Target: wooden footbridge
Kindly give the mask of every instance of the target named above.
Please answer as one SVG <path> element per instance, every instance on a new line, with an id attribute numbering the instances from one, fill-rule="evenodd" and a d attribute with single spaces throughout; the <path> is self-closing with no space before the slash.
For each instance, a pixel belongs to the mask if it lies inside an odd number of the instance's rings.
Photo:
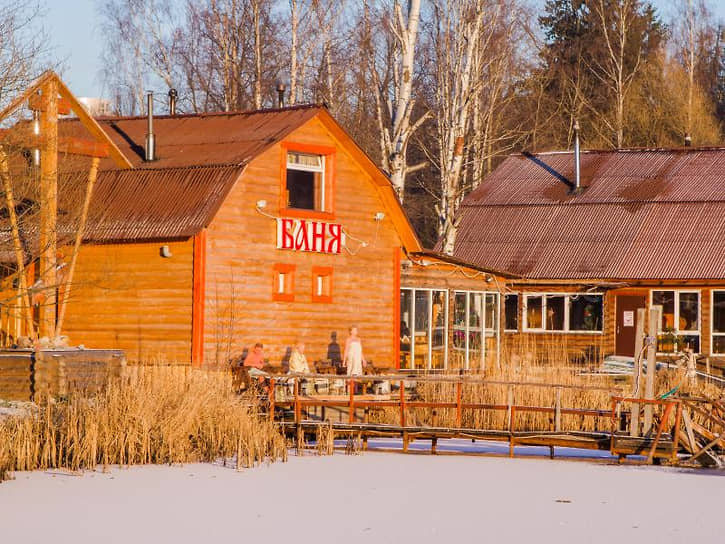
<path id="1" fill-rule="evenodd" d="M 724 446 L 725 406 L 710 403 L 707 409 L 701 400 L 631 398 L 624 396 L 621 389 L 607 387 L 515 381 L 494 381 L 474 376 L 363 376 L 351 378 L 318 374 L 271 377 L 268 382 L 270 415 L 288 434 L 301 442 L 306 436 L 356 439 L 364 449 L 370 437 L 399 437 L 406 453 L 412 440 L 430 440 L 430 451 L 435 454 L 438 439 L 455 438 L 507 442 L 510 456 L 514 456 L 516 446 L 546 446 L 553 457 L 556 447 L 607 451 L 622 460 L 629 456 L 639 456 L 642 462 L 651 463 L 665 461 L 675 465 L 695 459 L 703 464 L 720 464 L 713 451 Z"/>

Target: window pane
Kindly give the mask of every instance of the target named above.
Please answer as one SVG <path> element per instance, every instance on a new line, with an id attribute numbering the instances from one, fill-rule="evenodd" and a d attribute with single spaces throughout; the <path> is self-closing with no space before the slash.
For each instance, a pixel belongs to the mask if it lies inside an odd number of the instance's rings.
<path id="1" fill-rule="evenodd" d="M 412 291 L 409 289 L 402 289 L 400 295 L 400 309 L 401 313 L 400 334 L 400 349 L 401 353 L 400 368 L 410 368 L 411 334 L 410 326 L 412 323 L 411 319 Z"/>
<path id="2" fill-rule="evenodd" d="M 317 179 L 320 175 L 319 173 L 288 169 L 286 181 L 287 199 L 288 207 L 298 209 L 314 210 L 316 203 L 316 193 L 315 188 L 320 185 Z"/>
<path id="3" fill-rule="evenodd" d="M 413 332 L 414 344 L 414 368 L 427 368 L 427 362 L 429 354 L 428 343 L 428 330 L 430 315 L 430 292 L 421 290 L 415 290 L 415 314 L 414 318 L 415 328 Z"/>
<path id="4" fill-rule="evenodd" d="M 454 322 L 453 345 L 455 349 L 465 349 L 466 342 L 465 341 L 466 313 L 466 293 L 456 293 L 454 299 Z"/>
<path id="5" fill-rule="evenodd" d="M 539 296 L 526 297 L 526 326 L 530 329 L 538 329 L 542 328 L 542 317 L 543 297 Z"/>
<path id="6" fill-rule="evenodd" d="M 547 318 L 546 329 L 549 330 L 560 331 L 564 330 L 565 298 L 564 296 L 555 296 L 549 295 L 546 302 L 547 308 Z"/>
<path id="7" fill-rule="evenodd" d="M 725 333 L 725 291 L 716 291 L 713 295 L 713 332 L 718 333 Z M 717 351 L 717 353 L 725 353 L 722 351 Z"/>
<path id="8" fill-rule="evenodd" d="M 483 297 L 481 293 L 469 293 L 469 328 L 475 328 L 480 329 L 482 322 L 482 305 Z"/>
<path id="9" fill-rule="evenodd" d="M 315 169 L 322 170 L 322 158 L 320 155 L 308 154 L 297 152 L 288 152 L 287 157 L 287 163 L 289 167 L 301 166 L 310 169 Z"/>
<path id="10" fill-rule="evenodd" d="M 698 293 L 689 293 L 679 292 L 679 318 L 678 331 L 695 331 L 699 330 L 699 298 Z"/>
<path id="11" fill-rule="evenodd" d="M 681 335 L 677 337 L 677 352 L 683 351 L 685 349 L 691 349 L 695 353 L 700 353 L 700 337 L 697 335 Z"/>
<path id="12" fill-rule="evenodd" d="M 498 295 L 494 293 L 487 293 L 485 296 L 485 314 L 486 318 L 485 323 L 486 330 L 495 333 L 497 326 L 497 317 Z"/>
<path id="13" fill-rule="evenodd" d="M 506 294 L 504 303 L 505 319 L 505 328 L 508 330 L 518 330 L 518 302 L 519 298 L 517 294 Z"/>
<path id="14" fill-rule="evenodd" d="M 661 305 L 663 308 L 662 321 L 660 331 L 673 331 L 675 326 L 674 322 L 675 318 L 674 314 L 675 310 L 675 295 L 674 291 L 653 291 L 652 296 L 652 305 Z"/>
<path id="15" fill-rule="evenodd" d="M 433 291 L 432 315 L 433 331 L 432 345 L 431 364 L 432 368 L 444 368 L 445 364 L 445 345 L 446 323 L 446 291 Z"/>
<path id="16" fill-rule="evenodd" d="M 602 295 L 570 295 L 569 300 L 569 330 L 574 331 L 602 331 L 603 299 Z"/>
<path id="17" fill-rule="evenodd" d="M 725 354 L 725 335 L 717 335 L 712 337 L 713 347 L 712 352 L 716 354 Z"/>

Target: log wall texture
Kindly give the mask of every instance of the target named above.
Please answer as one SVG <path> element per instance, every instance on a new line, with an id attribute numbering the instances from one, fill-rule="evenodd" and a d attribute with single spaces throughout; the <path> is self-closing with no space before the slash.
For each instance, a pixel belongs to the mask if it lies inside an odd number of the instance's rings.
<path id="1" fill-rule="evenodd" d="M 316 118 L 292 133 L 280 144 L 275 145 L 251 161 L 238 183 L 231 191 L 207 231 L 204 336 L 205 364 L 224 364 L 258 342 L 265 344 L 265 354 L 272 364 L 279 364 L 295 341 L 305 340 L 308 360 L 325 359 L 332 334 L 343 347 L 350 325 L 358 324 L 366 357 L 382 365 L 394 364 L 396 342 L 394 307 L 398 296 L 396 283 L 397 263 L 401 241 L 369 175 L 345 150 L 344 146 Z M 281 187 L 283 173 L 284 145 L 290 143 L 334 147 L 333 218 L 324 220 L 341 224 L 347 233 L 368 243 L 367 248 L 348 236 L 347 245 L 351 251 L 333 255 L 276 249 L 276 221 L 254 210 L 257 200 L 267 200 L 264 212 L 273 216 L 280 216 Z M 273 300 L 274 265 L 294 266 L 293 301 Z M 312 301 L 313 266 L 332 268 L 332 291 L 330 302 Z M 385 218 L 377 223 L 374 219 L 375 212 L 386 212 Z"/>
<path id="2" fill-rule="evenodd" d="M 82 247 L 69 300 L 63 334 L 68 335 L 73 345 L 82 344 L 88 348 L 125 350 L 129 362 L 190 364 L 191 352 L 193 240 L 178 242 L 139 243 L 129 244 L 87 245 Z M 166 259 L 160 255 L 161 245 L 168 245 L 172 256 Z"/>

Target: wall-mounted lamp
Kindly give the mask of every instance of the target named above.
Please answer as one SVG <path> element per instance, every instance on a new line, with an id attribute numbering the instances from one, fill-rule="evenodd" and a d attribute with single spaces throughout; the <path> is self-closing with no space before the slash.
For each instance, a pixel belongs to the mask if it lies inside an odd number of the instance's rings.
<path id="1" fill-rule="evenodd" d="M 374 220 L 377 221 L 381 221 L 385 218 L 385 214 L 382 212 L 377 212 L 374 217 Z"/>
<path id="2" fill-rule="evenodd" d="M 258 200 L 256 203 L 256 207 L 262 209 L 264 209 L 267 205 L 267 201 L 262 199 L 263 200 Z"/>
<path id="3" fill-rule="evenodd" d="M 493 281 L 494 277 L 486 273 L 485 280 L 487 283 L 491 283 Z"/>
<path id="4" fill-rule="evenodd" d="M 169 246 L 168 245 L 164 245 L 160 247 L 160 251 L 159 252 L 161 257 L 166 258 L 170 258 L 172 257 L 172 253 Z"/>

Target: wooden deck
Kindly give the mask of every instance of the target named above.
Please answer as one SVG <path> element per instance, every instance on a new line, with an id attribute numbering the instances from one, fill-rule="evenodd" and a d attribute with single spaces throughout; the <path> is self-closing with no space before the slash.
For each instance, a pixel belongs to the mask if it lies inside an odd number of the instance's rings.
<path id="1" fill-rule="evenodd" d="M 306 436 L 317 436 L 325 430 L 338 438 L 356 438 L 366 447 L 369 438 L 393 437 L 402 439 L 403 452 L 407 452 L 411 441 L 431 441 L 431 453 L 437 453 L 437 440 L 451 438 L 506 442 L 509 446 L 509 455 L 514 456 L 516 446 L 548 446 L 553 457 L 555 448 L 572 448 L 588 450 L 607 451 L 621 459 L 631 455 L 644 456 L 648 463 L 664 458 L 673 464 L 678 464 L 680 402 L 676 400 L 657 400 L 635 399 L 620 396 L 616 390 L 611 391 L 611 405 L 607 407 L 575 408 L 563 406 L 557 393 L 555 406 L 534 406 L 514 403 L 510 393 L 508 402 L 497 404 L 463 402 L 465 385 L 486 383 L 510 387 L 546 387 L 554 391 L 577 386 L 520 382 L 487 382 L 480 378 L 453 376 L 412 378 L 386 377 L 363 377 L 346 380 L 347 394 L 301 394 L 299 384 L 295 379 L 270 380 L 271 391 L 276 391 L 282 381 L 286 394 L 272 396 L 270 412 L 288 435 L 300 440 Z M 414 389 L 417 381 L 454 383 L 452 398 L 432 402 L 419 397 Z M 503 428 L 481 428 L 463 425 L 463 414 L 470 412 L 492 411 L 505 413 Z M 640 410 L 650 407 L 659 417 L 645 436 L 639 436 L 628 427 L 632 408 Z M 456 425 L 423 424 L 410 416 L 413 409 L 430 410 L 434 422 L 436 411 L 455 411 Z M 596 423 L 592 431 L 565 429 L 562 424 L 562 415 L 593 419 Z M 517 416 L 531 413 L 546 415 L 550 424 L 534 429 L 522 427 Z M 361 383 L 379 383 L 389 381 L 391 393 L 381 394 L 359 393 Z M 392 410 L 398 414 L 396 423 L 377 423 L 370 415 L 381 409 Z M 322 380 L 325 376 L 305 376 L 305 380 Z M 670 422 L 675 417 L 674 437 L 671 433 Z"/>

